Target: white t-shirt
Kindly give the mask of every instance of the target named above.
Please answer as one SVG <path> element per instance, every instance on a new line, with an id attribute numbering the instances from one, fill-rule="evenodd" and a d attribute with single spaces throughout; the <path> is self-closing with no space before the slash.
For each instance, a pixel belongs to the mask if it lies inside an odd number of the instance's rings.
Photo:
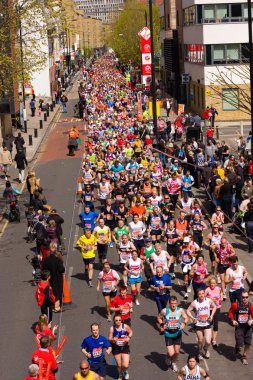
<path id="1" fill-rule="evenodd" d="M 102 291 L 106 293 L 110 293 L 111 291 L 116 290 L 116 282 L 121 279 L 120 278 L 118 274 L 115 270 L 111 269 L 110 270 L 107 274 L 105 271 L 101 271 L 98 276 L 98 279 L 101 280 L 102 284 Z"/>
<path id="2" fill-rule="evenodd" d="M 129 224 L 130 232 L 133 238 L 133 239 L 137 240 L 141 240 L 143 239 L 143 235 L 145 231 L 145 227 L 142 221 L 138 221 L 137 223 L 131 222 Z"/>

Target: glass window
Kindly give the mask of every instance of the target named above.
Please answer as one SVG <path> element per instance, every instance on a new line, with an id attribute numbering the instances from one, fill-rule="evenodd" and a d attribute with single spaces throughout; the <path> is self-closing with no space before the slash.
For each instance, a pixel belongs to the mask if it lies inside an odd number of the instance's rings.
<path id="1" fill-rule="evenodd" d="M 227 60 L 227 63 L 236 63 L 240 62 L 240 45 L 238 44 L 231 44 L 227 45 L 227 52 L 226 56 Z"/>
<path id="2" fill-rule="evenodd" d="M 244 19 L 246 19 L 247 21 L 248 17 L 248 4 L 244 4 L 243 7 L 243 15 Z M 251 6 L 251 10 L 252 16 L 253 18 L 253 3 Z"/>
<path id="3" fill-rule="evenodd" d="M 224 45 L 214 45 L 213 48 L 213 63 L 224 63 L 225 61 L 225 52 Z"/>
<path id="4" fill-rule="evenodd" d="M 236 17 L 234 18 L 242 17 L 242 4 L 231 4 L 231 18 L 233 18 Z"/>
<path id="5" fill-rule="evenodd" d="M 229 88 L 231 89 L 223 89 L 222 92 L 222 104 L 223 110 L 227 111 L 234 110 L 238 110 L 239 108 L 239 89 L 233 89 Z"/>
<path id="6" fill-rule="evenodd" d="M 213 5 L 204 5 L 204 19 L 214 19 L 215 17 L 215 6 Z"/>
<path id="7" fill-rule="evenodd" d="M 221 22 L 224 19 L 228 18 L 228 5 L 226 4 L 217 4 L 216 7 L 216 19 L 220 20 Z"/>
<path id="8" fill-rule="evenodd" d="M 249 44 L 242 44 L 241 47 L 241 58 L 242 62 L 247 63 L 248 63 L 250 58 L 249 49 Z"/>
<path id="9" fill-rule="evenodd" d="M 206 64 L 206 65 L 210 65 L 212 64 L 212 60 L 211 55 L 212 57 L 211 50 L 211 45 L 206 45 L 205 48 Z"/>

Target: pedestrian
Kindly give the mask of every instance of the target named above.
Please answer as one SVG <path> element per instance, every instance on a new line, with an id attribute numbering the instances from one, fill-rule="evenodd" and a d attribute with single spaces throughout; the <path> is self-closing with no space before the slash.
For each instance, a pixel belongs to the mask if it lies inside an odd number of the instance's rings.
<path id="1" fill-rule="evenodd" d="M 17 136 L 14 141 L 15 147 L 16 145 L 16 149 L 17 151 L 19 150 L 23 150 L 21 149 L 25 150 L 24 144 L 25 146 L 25 141 L 20 132 L 19 132 Z"/>
<path id="2" fill-rule="evenodd" d="M 35 330 L 34 328 L 37 338 L 39 339 L 43 336 L 49 336 L 51 339 L 51 343 L 55 340 L 56 336 L 56 332 L 58 328 L 58 325 L 56 325 L 52 328 L 51 329 L 51 324 L 52 323 L 48 322 L 48 318 L 47 315 L 43 314 L 41 315 L 40 315 L 38 323 L 35 327 Z"/>
<path id="3" fill-rule="evenodd" d="M 214 128 L 215 120 L 216 115 L 218 115 L 218 112 L 215 107 L 211 105 L 210 111 L 211 113 L 211 127 Z"/>
<path id="4" fill-rule="evenodd" d="M 172 99 L 170 99 L 167 97 L 164 102 L 163 107 L 166 111 L 167 117 L 171 116 L 170 115 L 172 104 Z"/>
<path id="5" fill-rule="evenodd" d="M 12 158 L 13 143 L 13 139 L 14 140 L 13 136 L 9 134 L 7 134 L 3 139 L 3 146 L 7 147 L 7 148 L 10 153 Z"/>
<path id="6" fill-rule="evenodd" d="M 111 239 L 111 231 L 109 227 L 105 225 L 105 220 L 101 218 L 100 218 L 98 222 L 98 226 L 94 227 L 93 233 L 97 240 L 97 249 L 99 261 L 100 263 L 104 263 L 108 261 L 107 260 L 108 244 L 110 247 Z"/>
<path id="7" fill-rule="evenodd" d="M 170 362 L 169 366 L 172 368 L 173 372 L 178 372 L 177 363 L 178 358 L 180 351 L 182 339 L 182 333 L 188 322 L 188 318 L 185 312 L 182 308 L 178 306 L 178 301 L 176 296 L 172 296 L 169 301 L 169 305 L 164 307 L 159 313 L 157 320 L 160 326 L 160 332 L 164 334 L 165 338 L 165 342 L 167 349 L 167 354 Z"/>
<path id="8" fill-rule="evenodd" d="M 126 263 L 124 267 L 128 274 L 128 283 L 130 284 L 131 288 L 131 292 L 133 296 L 135 302 L 138 306 L 140 305 L 139 298 L 141 288 L 142 276 L 143 265 L 142 261 L 138 256 L 137 250 L 133 250 L 131 253 L 131 257 L 130 258 Z"/>
<path id="9" fill-rule="evenodd" d="M 62 225 L 64 223 L 64 219 L 58 214 L 56 209 L 54 208 L 53 208 L 48 216 L 48 220 L 54 220 L 56 224 L 56 231 L 58 240 L 60 245 L 62 244 L 61 238 L 63 234 Z"/>
<path id="10" fill-rule="evenodd" d="M 93 323 L 90 327 L 91 331 L 91 335 L 84 339 L 81 345 L 81 349 L 82 353 L 86 356 L 90 365 L 90 369 L 99 375 L 100 380 L 103 380 L 106 376 L 106 363 L 104 355 L 104 350 L 108 354 L 110 354 L 112 350 L 109 340 L 100 334 L 99 330 L 99 326 L 97 323 Z"/>
<path id="11" fill-rule="evenodd" d="M 231 266 L 226 271 L 225 279 L 225 283 L 230 285 L 229 286 L 229 294 L 230 302 L 232 303 L 237 302 L 241 303 L 241 297 L 242 293 L 244 290 L 244 283 L 247 277 L 248 273 L 245 267 L 241 265 L 239 265 L 238 258 L 237 256 L 233 256 L 230 258 Z"/>
<path id="12" fill-rule="evenodd" d="M 232 324 L 235 328 L 235 338 L 236 344 L 235 348 L 236 354 L 240 355 L 241 360 L 243 365 L 248 365 L 248 361 L 247 359 L 252 340 L 252 334 L 253 312 L 253 305 L 249 303 L 249 293 L 246 291 L 242 291 L 242 299 L 240 303 L 236 302 L 232 303 L 231 307 L 230 307 L 228 315 L 232 322 Z"/>
<path id="13" fill-rule="evenodd" d="M 9 176 L 8 176 L 10 165 L 12 164 L 12 160 L 10 151 L 8 150 L 6 146 L 3 146 L 3 150 L 0 154 L 0 164 L 4 165 L 3 166 L 3 170 L 5 178 L 6 182 L 7 181 Z"/>
<path id="14" fill-rule="evenodd" d="M 36 175 L 34 171 L 30 170 L 28 172 L 26 181 L 27 189 L 30 195 L 30 205 L 34 195 L 35 191 L 38 190 L 38 189 L 40 185 L 40 179 L 35 177 L 37 176 Z"/>
<path id="15" fill-rule="evenodd" d="M 49 323 L 52 321 L 52 310 L 56 300 L 52 290 L 52 288 L 49 281 L 50 281 L 50 272 L 46 270 L 44 270 L 41 275 L 41 280 L 39 281 L 38 286 L 36 292 L 36 298 L 38 305 L 41 309 L 41 313 L 46 315 Z"/>
<path id="16" fill-rule="evenodd" d="M 43 269 L 49 271 L 50 273 L 50 283 L 52 287 L 53 293 L 56 299 L 56 300 L 53 311 L 57 313 L 61 311 L 61 305 L 63 294 L 63 274 L 65 273 L 65 269 L 63 263 L 63 259 L 61 255 L 58 251 L 57 248 L 57 244 L 53 242 L 51 242 L 49 255 L 44 259 L 43 264 Z"/>
<path id="17" fill-rule="evenodd" d="M 208 283 L 210 285 L 206 288 L 205 293 L 205 297 L 209 298 L 212 302 L 213 301 L 216 306 L 216 311 L 213 318 L 213 327 L 212 340 L 211 342 L 213 347 L 217 347 L 217 341 L 218 329 L 219 321 L 220 317 L 221 303 L 223 300 L 223 294 L 220 287 L 217 285 L 217 281 L 215 277 L 216 276 L 211 276 Z"/>
<path id="18" fill-rule="evenodd" d="M 192 284 L 194 292 L 194 299 L 198 298 L 197 297 L 197 293 L 198 289 L 203 289 L 205 290 L 207 286 L 206 285 L 207 277 L 208 275 L 207 264 L 204 260 L 204 256 L 202 254 L 198 254 L 197 258 L 196 256 L 196 261 L 192 266 L 191 270 Z"/>
<path id="19" fill-rule="evenodd" d="M 123 322 L 128 325 L 131 326 L 131 314 L 133 311 L 133 302 L 131 294 L 127 294 L 127 286 L 121 286 L 119 290 L 119 295 L 115 296 L 111 302 L 110 306 L 110 310 L 116 313 L 114 314 L 120 316 Z"/>
<path id="20" fill-rule="evenodd" d="M 38 375 L 39 377 L 39 366 L 35 364 L 30 364 L 28 368 L 28 376 L 23 380 L 37 380 L 39 379 Z"/>
<path id="21" fill-rule="evenodd" d="M 81 379 L 90 380 L 100 380 L 100 376 L 93 371 L 90 370 L 90 365 L 88 361 L 86 360 L 82 360 L 79 365 L 80 371 L 74 374 L 72 380 L 83 380 Z"/>
<path id="22" fill-rule="evenodd" d="M 100 284 L 102 284 L 102 293 L 104 297 L 105 301 L 107 318 L 108 321 L 111 321 L 111 317 L 110 306 L 111 301 L 117 294 L 117 287 L 120 280 L 120 276 L 118 274 L 115 270 L 111 268 L 110 264 L 108 262 L 104 262 L 103 265 L 103 270 L 99 273 L 98 277 L 97 286 L 97 292 L 101 291 L 100 290 Z"/>
<path id="23" fill-rule="evenodd" d="M 248 251 L 251 255 L 253 252 L 253 204 L 249 203 L 248 203 L 247 207 L 247 211 L 245 213 L 243 217 L 243 220 L 245 224 L 245 226 L 248 242 Z"/>
<path id="24" fill-rule="evenodd" d="M 163 272 L 163 267 L 158 265 L 156 268 L 156 273 L 151 279 L 151 289 L 154 290 L 154 295 L 158 311 L 158 313 L 160 313 L 162 309 L 166 308 L 168 300 L 170 299 L 170 291 L 172 288 L 172 283 L 169 275 L 168 274 Z"/>
<path id="25" fill-rule="evenodd" d="M 77 139 L 73 137 L 69 137 L 69 138 L 68 142 L 67 147 L 69 151 L 69 156 L 75 156 L 74 150 L 75 151 L 78 145 L 77 143 Z"/>
<path id="26" fill-rule="evenodd" d="M 51 343 L 49 337 L 47 336 L 43 336 L 40 340 L 40 348 L 33 352 L 32 357 L 32 362 L 38 366 L 41 361 L 42 365 L 42 377 L 47 378 L 49 379 L 47 380 L 55 380 L 56 378 L 55 374 L 57 373 L 58 369 L 58 364 L 62 364 L 62 361 L 56 361 L 54 354 L 50 348 Z"/>
<path id="27" fill-rule="evenodd" d="M 207 372 L 202 368 L 198 365 L 199 361 L 197 356 L 193 355 L 188 355 L 187 365 L 183 366 L 180 370 L 177 377 L 177 380 L 194 379 L 199 380 L 197 379 L 201 379 L 201 377 L 205 378 L 205 380 L 211 380 L 211 379 Z"/>
<path id="28" fill-rule="evenodd" d="M 61 94 L 60 100 L 62 104 L 63 108 L 63 113 L 67 113 L 67 104 L 68 100 L 67 96 L 63 94 L 62 96 Z"/>
<path id="29" fill-rule="evenodd" d="M 129 380 L 129 374 L 128 370 L 130 361 L 130 351 L 129 342 L 133 335 L 133 331 L 132 331 L 131 327 L 124 323 L 119 315 L 115 315 L 113 319 L 114 323 L 112 327 L 110 327 L 108 340 L 109 340 L 112 346 L 112 353 L 115 359 L 117 367 L 118 373 L 118 380 L 123 380 L 121 379 Z"/>
<path id="30" fill-rule="evenodd" d="M 22 149 L 23 150 L 18 150 L 14 158 L 14 161 L 16 161 L 16 165 L 18 170 L 19 170 L 19 183 L 23 183 L 26 181 L 24 180 L 25 174 L 25 166 L 28 166 L 28 163 L 25 154 L 24 150 Z"/>
<path id="31" fill-rule="evenodd" d="M 32 98 L 30 101 L 29 105 L 31 110 L 31 116 L 33 117 L 35 116 L 36 106 L 35 99 Z"/>
<path id="32" fill-rule="evenodd" d="M 93 265 L 95 261 L 95 251 L 97 243 L 97 240 L 95 236 L 91 233 L 91 229 L 89 228 L 85 228 L 84 233 L 78 240 L 76 243 L 77 246 L 81 248 L 81 251 L 85 268 L 85 275 L 88 281 L 89 288 L 93 286 L 92 282 L 93 274 Z"/>
<path id="33" fill-rule="evenodd" d="M 83 229 L 85 230 L 87 228 L 91 229 L 93 231 L 95 227 L 95 224 L 96 220 L 99 216 L 99 214 L 97 212 L 93 211 L 90 210 L 90 206 L 85 204 L 84 211 L 79 214 L 79 219 L 81 220 Z"/>
<path id="34" fill-rule="evenodd" d="M 5 186 L 5 190 L 4 188 L 2 195 L 3 193 L 3 197 L 5 200 L 6 208 L 6 212 L 7 216 L 9 215 L 10 211 L 10 205 L 15 199 L 16 201 L 16 196 L 21 194 L 21 192 L 12 185 L 11 185 L 10 181 L 6 181 Z"/>
<path id="35" fill-rule="evenodd" d="M 209 347 L 211 343 L 212 334 L 211 325 L 214 315 L 216 311 L 216 306 L 213 301 L 205 297 L 205 291 L 202 289 L 197 289 L 197 299 L 193 301 L 187 309 L 187 313 L 188 317 L 192 320 L 194 324 L 197 337 L 198 351 L 198 358 L 200 361 L 204 357 L 208 359 L 210 356 Z M 195 312 L 195 316 L 193 317 L 192 313 L 193 309 Z"/>

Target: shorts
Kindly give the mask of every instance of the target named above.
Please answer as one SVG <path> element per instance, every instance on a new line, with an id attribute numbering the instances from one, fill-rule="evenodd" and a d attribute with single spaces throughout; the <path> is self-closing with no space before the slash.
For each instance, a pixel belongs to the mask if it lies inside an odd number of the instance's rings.
<path id="1" fill-rule="evenodd" d="M 242 347 L 245 345 L 251 345 L 252 337 L 252 328 L 249 326 L 237 326 L 235 330 L 235 334 L 236 346 L 238 347 Z"/>
<path id="2" fill-rule="evenodd" d="M 210 260 L 211 262 L 215 262 L 215 257 L 214 253 L 212 249 L 209 249 L 209 254 Z"/>
<path id="3" fill-rule="evenodd" d="M 117 294 L 117 290 L 109 292 L 102 292 L 103 296 L 110 296 L 110 298 L 114 298 Z"/>
<path id="4" fill-rule="evenodd" d="M 85 259 L 83 257 L 83 261 L 85 265 L 92 264 L 95 262 L 95 257 L 87 259 Z"/>
<path id="5" fill-rule="evenodd" d="M 177 345 L 181 345 L 182 339 L 182 334 L 181 334 L 176 337 L 169 337 L 165 336 L 165 343 L 167 347 L 170 346 Z"/>
<path id="6" fill-rule="evenodd" d="M 124 354 L 130 354 L 130 349 L 129 345 L 121 346 L 115 345 L 117 344 L 112 344 L 112 353 L 113 355 Z"/>
<path id="7" fill-rule="evenodd" d="M 122 320 L 122 324 L 123 323 L 129 326 L 130 328 L 131 326 L 131 318 L 123 319 L 121 316 Z"/>
<path id="8" fill-rule="evenodd" d="M 140 276 L 136 278 L 132 278 L 128 277 L 128 281 L 130 285 L 136 284 L 137 283 L 141 283 L 142 281 L 142 276 Z"/>
<path id="9" fill-rule="evenodd" d="M 227 269 L 230 267 L 228 265 L 224 265 L 220 263 L 218 263 L 217 270 L 219 274 L 225 274 Z"/>
<path id="10" fill-rule="evenodd" d="M 162 230 L 161 229 L 157 229 L 153 230 L 151 228 L 150 235 L 153 236 L 158 236 L 162 234 Z"/>
<path id="11" fill-rule="evenodd" d="M 107 256 L 108 246 L 108 244 L 99 244 L 98 242 L 97 247 L 97 249 L 98 255 L 100 259 L 105 260 Z"/>
<path id="12" fill-rule="evenodd" d="M 90 364 L 90 369 L 96 373 L 101 377 L 106 377 L 106 362 L 105 360 L 97 363 L 89 362 Z"/>
<path id="13" fill-rule="evenodd" d="M 202 331 L 207 329 L 211 329 L 211 325 L 209 324 L 205 326 L 197 326 L 195 325 L 194 327 L 195 331 Z"/>
<path id="14" fill-rule="evenodd" d="M 167 245 L 167 252 L 174 257 L 178 257 L 179 253 L 179 246 L 177 245 Z"/>

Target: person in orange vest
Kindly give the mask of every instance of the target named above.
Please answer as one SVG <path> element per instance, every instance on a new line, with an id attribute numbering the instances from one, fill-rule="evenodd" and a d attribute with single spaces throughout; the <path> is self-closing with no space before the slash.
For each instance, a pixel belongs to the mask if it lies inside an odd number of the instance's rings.
<path id="1" fill-rule="evenodd" d="M 39 281 L 35 296 L 37 301 L 38 305 L 41 309 L 41 313 L 46 315 L 48 319 L 49 324 L 52 320 L 52 310 L 54 305 L 56 301 L 55 297 L 52 291 L 52 288 L 49 281 L 50 279 L 50 272 L 45 270 L 44 272 L 43 270 L 41 277 L 41 281 Z"/>
<path id="2" fill-rule="evenodd" d="M 79 132 L 77 128 L 75 127 L 77 126 L 74 126 L 70 129 L 69 134 L 69 138 L 79 138 Z"/>
<path id="3" fill-rule="evenodd" d="M 56 379 L 55 374 L 58 370 L 58 364 L 62 364 L 62 360 L 57 362 L 51 347 L 51 342 L 49 337 L 47 336 L 43 336 L 40 340 L 40 348 L 33 352 L 32 357 L 32 363 L 38 365 L 38 367 L 41 360 L 42 364 L 42 378 L 46 380 L 54 380 Z"/>

